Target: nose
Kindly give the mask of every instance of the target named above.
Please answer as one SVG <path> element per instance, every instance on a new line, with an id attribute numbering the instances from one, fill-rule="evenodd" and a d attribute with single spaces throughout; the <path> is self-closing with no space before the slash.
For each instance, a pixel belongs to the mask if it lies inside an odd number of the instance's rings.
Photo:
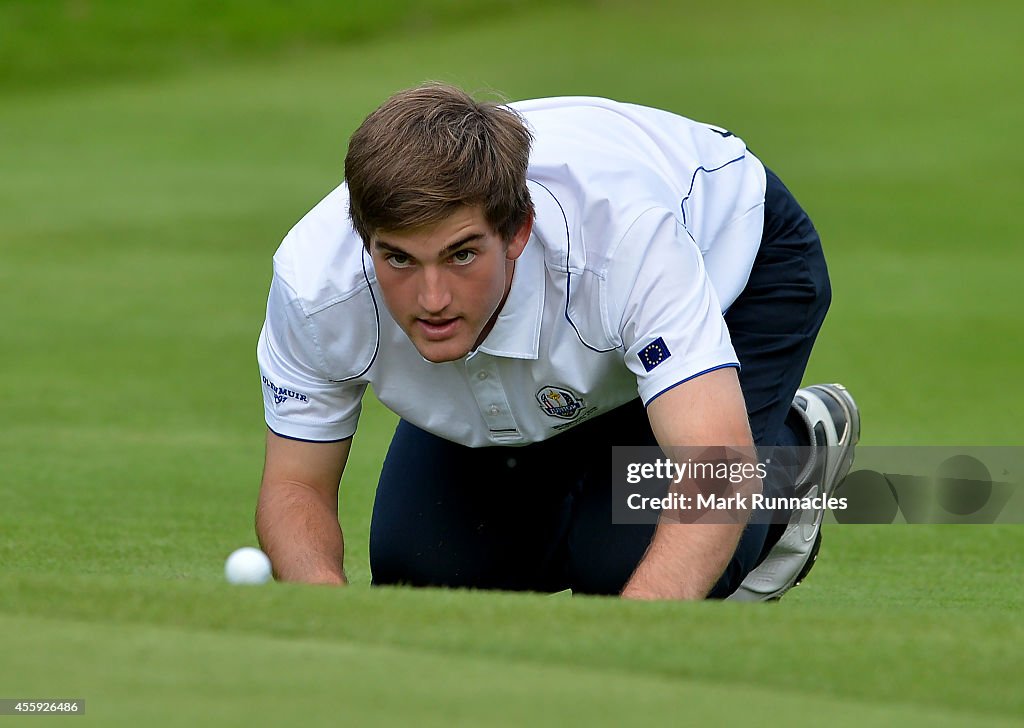
<path id="1" fill-rule="evenodd" d="M 439 315 L 448 307 L 452 300 L 451 292 L 446 282 L 443 272 L 435 268 L 425 266 L 421 279 L 418 295 L 418 304 L 425 313 L 432 315 Z"/>

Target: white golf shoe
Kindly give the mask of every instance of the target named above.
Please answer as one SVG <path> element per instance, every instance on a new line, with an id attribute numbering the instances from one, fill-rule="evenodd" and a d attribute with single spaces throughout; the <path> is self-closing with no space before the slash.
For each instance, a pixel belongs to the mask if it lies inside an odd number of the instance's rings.
<path id="1" fill-rule="evenodd" d="M 860 437 L 860 414 L 855 402 L 844 386 L 837 384 L 820 384 L 797 390 L 792 408 L 806 424 L 810 442 L 815 446 L 808 449 L 809 457 L 796 480 L 796 493 L 801 497 L 830 496 L 849 471 L 854 458 L 854 448 Z M 727 598 L 739 601 L 776 601 L 791 588 L 801 582 L 815 562 L 821 542 L 821 525 L 824 514 L 823 508 L 815 511 L 795 511 L 783 534 L 761 563 L 747 575 L 737 590 Z"/>

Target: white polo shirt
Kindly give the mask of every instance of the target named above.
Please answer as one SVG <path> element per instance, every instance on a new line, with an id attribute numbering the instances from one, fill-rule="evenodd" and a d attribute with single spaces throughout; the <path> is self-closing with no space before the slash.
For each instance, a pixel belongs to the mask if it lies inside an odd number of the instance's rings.
<path id="1" fill-rule="evenodd" d="M 349 220 L 346 185 L 336 188 L 291 230 L 276 253 L 266 321 L 258 345 L 267 425 L 278 435 L 304 440 L 329 441 L 351 437 L 356 430 L 362 395 L 369 384 L 382 404 L 418 427 L 466 446 L 522 445 L 547 439 L 638 397 L 647 402 L 678 383 L 719 367 L 739 365 L 722 315 L 746 284 L 762 236 L 765 170 L 740 139 L 724 131 L 659 110 L 596 98 L 566 97 L 514 103 L 535 136 L 528 173 L 529 188 L 537 213 L 531 237 L 516 266 L 510 293 L 494 327 L 478 349 L 458 361 L 435 364 L 424 360 L 385 308 L 371 260 Z"/>

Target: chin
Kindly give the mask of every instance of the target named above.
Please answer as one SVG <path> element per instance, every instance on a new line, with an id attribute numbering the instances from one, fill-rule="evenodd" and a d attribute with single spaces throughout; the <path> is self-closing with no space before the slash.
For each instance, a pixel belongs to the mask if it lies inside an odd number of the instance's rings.
<path id="1" fill-rule="evenodd" d="M 445 342 L 440 345 L 427 345 L 419 344 L 416 347 L 421 356 L 429 362 L 439 364 L 458 360 L 470 353 L 468 348 Z"/>

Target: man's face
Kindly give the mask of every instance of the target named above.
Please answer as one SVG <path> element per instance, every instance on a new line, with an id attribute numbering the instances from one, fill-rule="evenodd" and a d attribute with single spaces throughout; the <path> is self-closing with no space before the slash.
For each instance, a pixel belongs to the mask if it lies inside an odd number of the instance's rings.
<path id="1" fill-rule="evenodd" d="M 457 360 L 476 348 L 490 331 L 510 288 L 515 259 L 521 254 L 529 238 L 532 221 L 528 221 L 514 236 L 507 246 L 487 222 L 480 206 L 466 206 L 437 225 L 400 231 L 380 231 L 373 239 L 370 250 L 377 278 L 387 307 L 424 359 L 436 363 Z"/>

